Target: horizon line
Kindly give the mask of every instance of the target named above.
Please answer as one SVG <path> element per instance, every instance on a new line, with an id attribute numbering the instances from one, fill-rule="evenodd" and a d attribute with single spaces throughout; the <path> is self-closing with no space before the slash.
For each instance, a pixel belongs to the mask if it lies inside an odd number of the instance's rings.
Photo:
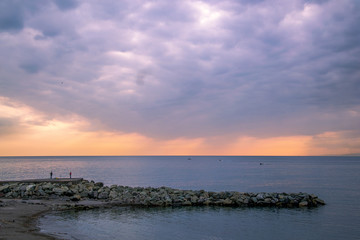
<path id="1" fill-rule="evenodd" d="M 165 155 L 158 155 L 154 154 L 144 155 L 10 155 L 4 156 L 0 155 L 0 157 L 155 157 L 168 157 L 172 156 L 185 157 L 219 157 L 217 156 L 226 157 L 360 157 L 360 153 L 355 153 L 357 154 L 344 154 L 336 155 L 338 154 L 328 155 L 206 155 L 208 154 L 202 155 L 187 155 L 183 154 Z"/>

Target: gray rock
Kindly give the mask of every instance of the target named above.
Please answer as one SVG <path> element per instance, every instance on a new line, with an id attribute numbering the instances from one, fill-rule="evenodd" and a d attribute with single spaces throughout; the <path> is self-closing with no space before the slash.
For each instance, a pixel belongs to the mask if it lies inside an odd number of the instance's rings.
<path id="1" fill-rule="evenodd" d="M 290 207 L 313 207 L 326 204 L 323 200 L 319 199 L 316 195 L 304 193 L 249 193 L 231 192 L 227 191 L 223 192 L 207 192 L 203 190 L 194 191 L 174 189 L 166 187 L 155 188 L 147 187 L 148 188 L 138 187 L 133 188 L 126 186 L 111 185 L 111 187 L 105 186 L 101 183 L 97 183 L 85 181 L 79 184 L 73 183 L 20 183 L 4 184 L 0 185 L 0 197 L 13 198 L 33 199 L 42 198 L 57 199 L 77 201 L 81 199 L 97 199 L 116 202 L 120 204 L 127 204 L 147 206 L 181 206 L 204 205 L 237 206 L 267 206 Z"/>
<path id="2" fill-rule="evenodd" d="M 186 206 L 190 206 L 193 204 L 189 201 L 187 200 L 181 203 L 183 204 L 181 205 Z"/>
<path id="3" fill-rule="evenodd" d="M 109 195 L 108 192 L 104 192 L 104 190 L 102 193 L 101 191 L 97 197 L 99 199 L 107 199 Z"/>
<path id="4" fill-rule="evenodd" d="M 258 193 L 256 197 L 258 201 L 263 201 L 264 199 L 264 195 L 261 193 L 259 193 L 259 195 Z"/>
<path id="5" fill-rule="evenodd" d="M 45 183 L 47 184 L 42 185 L 42 189 L 45 190 L 51 190 L 55 187 L 50 183 Z"/>
<path id="6" fill-rule="evenodd" d="M 95 186 L 99 187 L 103 187 L 105 185 L 101 182 L 97 182 L 96 184 L 95 182 Z"/>
<path id="7" fill-rule="evenodd" d="M 264 201 L 265 203 L 270 204 L 272 201 L 272 199 L 270 198 L 265 198 Z"/>
<path id="8" fill-rule="evenodd" d="M 71 197 L 70 198 L 71 201 L 77 201 L 81 200 L 81 196 L 78 194 L 75 195 Z"/>
<path id="9" fill-rule="evenodd" d="M 31 184 L 31 185 L 26 186 L 26 191 L 30 191 L 34 189 L 35 189 L 35 185 Z"/>
<path id="10" fill-rule="evenodd" d="M 79 193 L 82 198 L 85 198 L 89 196 L 89 192 L 86 188 L 81 192 Z"/>
<path id="11" fill-rule="evenodd" d="M 321 205 L 325 205 L 325 203 L 322 199 L 316 198 L 315 200 L 317 203 Z"/>
<path id="12" fill-rule="evenodd" d="M 41 188 L 37 193 L 38 196 L 45 196 L 46 194 Z"/>
<path id="13" fill-rule="evenodd" d="M 192 196 L 190 199 L 190 200 L 192 204 L 196 204 L 197 203 L 199 198 L 196 196 Z"/>
<path id="14" fill-rule="evenodd" d="M 118 193 L 115 191 L 110 191 L 109 196 L 109 198 L 114 199 L 118 197 Z"/>
<path id="15" fill-rule="evenodd" d="M 53 188 L 53 193 L 57 195 L 62 195 L 64 191 L 64 189 L 60 188 Z"/>
<path id="16" fill-rule="evenodd" d="M 5 184 L 7 185 L 0 186 L 0 192 L 6 193 L 10 191 L 11 191 L 9 185 Z"/>
<path id="17" fill-rule="evenodd" d="M 208 199 L 207 199 L 202 203 L 205 205 L 210 205 L 211 203 L 212 202 Z"/>
<path id="18" fill-rule="evenodd" d="M 222 205 L 226 205 L 224 206 L 228 205 L 232 205 L 233 204 L 232 200 L 231 200 L 228 198 L 226 198 L 226 199 L 222 201 Z"/>
<path id="19" fill-rule="evenodd" d="M 96 191 L 92 191 L 88 193 L 88 197 L 94 199 L 96 199 L 98 196 L 98 192 Z"/>

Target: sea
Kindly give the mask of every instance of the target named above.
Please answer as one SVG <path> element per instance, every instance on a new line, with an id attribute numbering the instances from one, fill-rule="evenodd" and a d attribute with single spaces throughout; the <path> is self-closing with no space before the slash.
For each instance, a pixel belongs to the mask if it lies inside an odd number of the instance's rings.
<path id="1" fill-rule="evenodd" d="M 257 240 L 261 239 L 272 240 L 290 239 L 315 240 L 360 239 L 360 156 L 311 156 L 307 157 L 251 156 L 97 156 L 75 157 L 67 156 L 65 157 L 0 157 L 0 180 L 14 180 L 38 178 L 48 178 L 51 171 L 54 177 L 68 177 L 71 171 L 74 178 L 79 177 L 108 185 L 116 184 L 125 186 L 156 187 L 164 186 L 181 189 L 216 191 L 262 192 L 305 192 L 317 195 L 326 202 L 325 206 L 314 208 L 296 208 L 286 209 L 274 208 L 212 207 L 156 207 L 152 208 L 118 207 L 96 210 L 52 212 L 39 219 L 38 224 L 40 231 L 63 239 L 82 240 L 102 239 L 141 240 L 178 240 L 182 239 L 195 240 Z"/>

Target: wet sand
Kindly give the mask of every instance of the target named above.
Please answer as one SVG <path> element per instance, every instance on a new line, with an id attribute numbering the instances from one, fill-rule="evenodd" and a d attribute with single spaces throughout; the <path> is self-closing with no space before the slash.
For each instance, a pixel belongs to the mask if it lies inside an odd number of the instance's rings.
<path id="1" fill-rule="evenodd" d="M 58 239 L 51 236 L 49 236 L 40 233 L 38 228 L 36 226 L 36 222 L 39 217 L 47 212 L 51 210 L 51 206 L 42 203 L 38 201 L 34 202 L 27 202 L 20 200 L 16 200 L 0 199 L 0 240 L 21 240 L 25 239 L 30 240 L 53 240 Z"/>
<path id="2" fill-rule="evenodd" d="M 75 203 L 59 199 L 47 200 L 32 200 L 10 199 L 0 199 L 0 240 L 21 240 L 25 239 L 30 240 L 53 240 L 62 239 L 47 235 L 39 232 L 40 229 L 36 227 L 38 218 L 51 211 L 73 209 L 83 210 L 97 208 L 105 208 L 119 205 L 115 202 L 110 203 L 108 202 L 89 200 L 82 200 Z"/>
<path id="3" fill-rule="evenodd" d="M 53 240 L 60 239 L 40 233 L 38 228 L 36 227 L 37 219 L 42 215 L 50 211 L 54 208 L 54 205 L 66 204 L 64 201 L 60 202 L 55 200 L 32 200 L 10 199 L 4 199 L 0 198 L 0 240 L 11 239 L 11 240 L 24 239 L 33 240 L 37 239 L 42 240 Z M 0 181 L 1 184 L 9 183 L 28 182 L 34 183 L 47 182 L 60 182 L 65 183 L 69 182 L 76 183 L 81 182 L 83 178 L 55 178 L 51 179 L 36 179 L 22 180 L 4 181 Z"/>

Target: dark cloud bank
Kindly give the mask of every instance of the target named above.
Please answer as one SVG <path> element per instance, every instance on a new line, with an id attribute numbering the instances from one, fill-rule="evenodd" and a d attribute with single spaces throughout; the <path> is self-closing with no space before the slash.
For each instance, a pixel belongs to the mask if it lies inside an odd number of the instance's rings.
<path id="1" fill-rule="evenodd" d="M 29 105 L 54 117 L 76 113 L 94 122 L 94 128 L 99 127 L 114 131 L 137 132 L 153 137 L 165 138 L 182 137 L 200 137 L 218 135 L 245 135 L 262 137 L 296 135 L 313 135 L 328 131 L 358 131 L 360 124 L 360 5 L 358 1 L 223 1 L 73 1 L 11 1 L 0 2 L 0 95 Z"/>

